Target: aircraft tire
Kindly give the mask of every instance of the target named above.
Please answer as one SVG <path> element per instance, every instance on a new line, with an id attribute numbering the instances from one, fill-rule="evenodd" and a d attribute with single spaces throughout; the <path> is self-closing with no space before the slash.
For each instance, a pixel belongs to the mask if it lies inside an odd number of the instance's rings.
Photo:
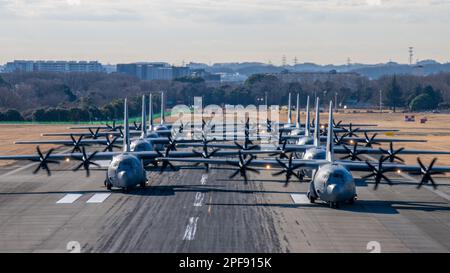
<path id="1" fill-rule="evenodd" d="M 315 203 L 316 199 L 315 198 L 311 196 L 310 192 L 307 193 L 307 198 L 308 198 L 311 204 Z"/>

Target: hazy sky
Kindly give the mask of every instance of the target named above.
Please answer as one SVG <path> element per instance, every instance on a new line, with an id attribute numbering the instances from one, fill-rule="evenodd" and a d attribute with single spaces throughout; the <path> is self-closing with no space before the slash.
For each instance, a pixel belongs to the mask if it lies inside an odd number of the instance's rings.
<path id="1" fill-rule="evenodd" d="M 176 64 L 193 61 L 209 63 L 240 61 L 259 61 L 279 64 L 284 54 L 290 64 L 296 56 L 299 62 L 334 63 L 345 63 L 349 56 L 353 62 L 374 63 L 392 60 L 404 63 L 408 61 L 408 46 L 414 46 L 417 59 L 435 59 L 441 62 L 450 62 L 450 0 L 147 0 L 0 0 L 0 63 L 15 59 L 29 59 L 98 60 L 105 63 L 144 61 L 165 61 Z"/>

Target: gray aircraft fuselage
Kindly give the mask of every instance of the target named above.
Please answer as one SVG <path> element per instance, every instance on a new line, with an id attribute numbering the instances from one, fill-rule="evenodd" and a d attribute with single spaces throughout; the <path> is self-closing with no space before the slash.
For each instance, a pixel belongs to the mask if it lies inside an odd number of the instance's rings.
<path id="1" fill-rule="evenodd" d="M 316 171 L 310 185 L 309 191 L 307 195 L 311 202 L 314 202 L 314 200 L 319 199 L 330 204 L 332 206 L 336 207 L 341 203 L 349 202 L 353 203 L 357 195 L 356 192 L 356 186 L 352 174 L 344 167 L 338 164 L 334 164 L 330 163 L 322 166 Z"/>
<path id="2" fill-rule="evenodd" d="M 113 158 L 108 168 L 107 172 L 106 183 L 109 190 L 111 187 L 115 187 L 120 188 L 127 190 L 138 185 L 145 186 L 146 180 L 146 173 L 141 160 L 135 156 L 127 153 L 123 153 L 114 157 Z"/>

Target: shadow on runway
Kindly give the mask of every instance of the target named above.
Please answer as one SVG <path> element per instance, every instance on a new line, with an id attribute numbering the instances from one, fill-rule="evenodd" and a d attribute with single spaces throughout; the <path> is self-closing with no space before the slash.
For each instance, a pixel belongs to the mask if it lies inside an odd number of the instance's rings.
<path id="1" fill-rule="evenodd" d="M 267 182 L 280 183 L 284 184 L 285 182 L 284 180 L 270 179 L 249 179 L 246 181 L 251 182 Z M 244 180 L 242 179 L 215 179 L 215 181 L 222 182 L 240 182 L 244 183 Z M 299 183 L 308 183 L 311 181 L 301 181 L 303 182 L 293 180 L 289 183 L 294 183 L 292 184 Z"/>
<path id="2" fill-rule="evenodd" d="M 156 186 L 152 186 L 148 187 L 144 190 L 137 188 L 128 194 L 147 196 L 167 196 L 174 195 L 177 193 L 186 192 L 219 193 L 229 193 L 252 194 L 298 194 L 299 192 L 280 191 L 266 190 L 240 189 L 225 189 L 224 186 L 215 186 L 211 185 L 207 186 L 203 185 L 160 185 Z"/>
<path id="3" fill-rule="evenodd" d="M 148 186 L 144 189 L 137 187 L 130 190 L 126 195 L 147 196 L 172 196 L 177 193 L 188 192 L 217 193 L 229 193 L 252 194 L 299 194 L 299 192 L 264 190 L 240 189 L 225 189 L 224 186 L 186 185 L 158 185 L 154 186 Z M 77 191 L 51 191 L 29 192 L 16 192 L 0 193 L 0 196 L 27 195 L 61 194 L 80 193 L 80 194 L 99 193 L 123 193 L 123 190 L 119 189 L 113 189 L 110 191 L 105 189 L 105 190 Z"/>
<path id="4" fill-rule="evenodd" d="M 447 204 L 442 202 L 418 202 L 396 201 L 365 200 L 356 201 L 355 205 L 344 204 L 337 210 L 342 211 L 361 213 L 384 214 L 399 214 L 401 210 L 410 210 L 430 212 L 435 211 L 450 211 L 450 207 L 441 205 L 439 204 Z M 328 204 L 321 202 L 313 204 L 303 204 L 281 203 L 207 203 L 204 205 L 217 206 L 221 206 L 264 207 L 296 208 L 328 208 Z"/>

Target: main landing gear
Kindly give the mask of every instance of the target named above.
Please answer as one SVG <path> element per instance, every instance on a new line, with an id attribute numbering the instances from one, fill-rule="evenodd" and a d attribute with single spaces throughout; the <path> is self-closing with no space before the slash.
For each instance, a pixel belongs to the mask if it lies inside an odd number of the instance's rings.
<path id="1" fill-rule="evenodd" d="M 111 183 L 106 179 L 105 178 L 104 184 L 107 189 L 107 190 L 111 190 L 112 188 L 112 183 Z"/>

